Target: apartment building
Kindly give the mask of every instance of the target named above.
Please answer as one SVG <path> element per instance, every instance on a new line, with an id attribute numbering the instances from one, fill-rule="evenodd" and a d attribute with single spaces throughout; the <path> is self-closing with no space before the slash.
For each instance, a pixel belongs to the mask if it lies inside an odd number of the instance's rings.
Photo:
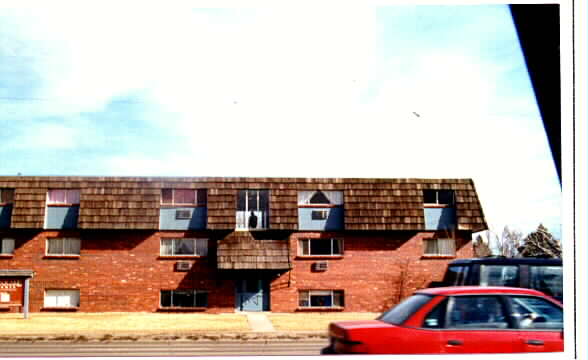
<path id="1" fill-rule="evenodd" d="M 447 263 L 453 259 L 473 257 L 472 233 L 488 229 L 472 179 L 261 178 L 181 177 L 73 177 L 0 176 L 0 311 L 26 312 L 53 311 L 105 312 L 114 311 L 202 311 L 207 312 L 262 311 L 288 312 L 305 311 L 383 311 L 414 291 L 440 279 Z"/>

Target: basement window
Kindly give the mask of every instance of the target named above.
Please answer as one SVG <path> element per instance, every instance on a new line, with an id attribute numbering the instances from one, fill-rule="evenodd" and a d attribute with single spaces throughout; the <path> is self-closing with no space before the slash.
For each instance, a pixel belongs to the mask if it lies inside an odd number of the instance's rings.
<path id="1" fill-rule="evenodd" d="M 208 256 L 208 239 L 204 238 L 161 238 L 160 256 Z"/>
<path id="2" fill-rule="evenodd" d="M 163 308 L 172 308 L 176 307 L 183 308 L 206 307 L 208 306 L 208 292 L 204 291 L 188 289 L 189 290 L 161 290 L 160 297 L 160 306 Z"/>
<path id="3" fill-rule="evenodd" d="M 322 308 L 326 307 L 337 308 L 344 306 L 344 295 L 342 290 L 303 290 L 299 292 L 299 307 L 304 308 Z"/>
<path id="4" fill-rule="evenodd" d="M 343 240 L 335 238 L 331 238 L 327 239 L 298 239 L 298 248 L 299 256 L 339 256 L 343 255 Z"/>

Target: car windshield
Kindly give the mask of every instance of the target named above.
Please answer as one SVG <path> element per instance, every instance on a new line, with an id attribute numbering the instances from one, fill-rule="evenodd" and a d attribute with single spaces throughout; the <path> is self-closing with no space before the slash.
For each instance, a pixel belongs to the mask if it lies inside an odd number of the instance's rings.
<path id="1" fill-rule="evenodd" d="M 423 294 L 416 294 L 406 299 L 397 305 L 381 315 L 376 319 L 381 321 L 395 325 L 401 325 L 411 315 L 432 299 L 432 296 Z"/>

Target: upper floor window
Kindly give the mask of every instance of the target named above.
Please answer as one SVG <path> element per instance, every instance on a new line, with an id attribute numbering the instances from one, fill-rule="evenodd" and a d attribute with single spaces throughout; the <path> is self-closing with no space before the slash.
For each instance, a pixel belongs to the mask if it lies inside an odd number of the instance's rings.
<path id="1" fill-rule="evenodd" d="M 194 206 L 206 206 L 207 200 L 207 193 L 206 189 L 173 189 L 170 188 L 166 189 L 162 189 L 161 196 L 161 205 L 171 205 Z"/>
<path id="2" fill-rule="evenodd" d="M 0 255 L 12 255 L 14 252 L 15 244 L 15 240 L 11 238 L 2 238 L 4 239 L 0 239 Z"/>
<path id="3" fill-rule="evenodd" d="M 343 254 L 343 239 L 330 238 L 328 239 L 298 239 L 299 248 L 298 246 L 300 256 L 339 256 Z"/>
<path id="4" fill-rule="evenodd" d="M 313 207 L 311 206 L 325 207 L 338 206 L 343 205 L 343 191 L 326 191 L 319 190 L 315 191 L 298 191 L 298 206 L 306 206 Z"/>
<path id="5" fill-rule="evenodd" d="M 15 193 L 14 189 L 2 188 L 0 188 L 0 205 L 5 205 L 12 204 L 14 201 L 14 193 Z"/>
<path id="6" fill-rule="evenodd" d="M 423 190 L 423 201 L 426 206 L 453 206 L 455 202 L 454 191 L 452 190 Z"/>
<path id="7" fill-rule="evenodd" d="M 48 192 L 48 198 L 47 205 L 79 205 L 80 201 L 80 189 L 50 189 Z"/>
<path id="8" fill-rule="evenodd" d="M 202 238 L 161 238 L 160 256 L 208 256 L 208 239 Z"/>
<path id="9" fill-rule="evenodd" d="M 269 216 L 269 190 L 239 190 L 237 196 L 237 202 L 236 225 L 237 229 L 247 229 L 251 230 L 268 228 Z"/>
<path id="10" fill-rule="evenodd" d="M 424 256 L 455 256 L 456 250 L 455 239 L 449 238 L 434 238 L 432 239 L 425 239 L 425 243 Z"/>
<path id="11" fill-rule="evenodd" d="M 79 238 L 48 238 L 47 242 L 46 255 L 80 255 L 81 241 Z"/>

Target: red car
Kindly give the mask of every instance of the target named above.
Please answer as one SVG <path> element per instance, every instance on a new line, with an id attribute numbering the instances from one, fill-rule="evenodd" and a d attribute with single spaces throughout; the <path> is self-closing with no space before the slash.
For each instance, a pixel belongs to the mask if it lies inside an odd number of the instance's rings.
<path id="1" fill-rule="evenodd" d="M 523 288 L 459 286 L 426 289 L 418 291 L 413 295 L 380 316 L 376 320 L 332 322 L 329 327 L 330 345 L 322 350 L 321 354 L 432 354 L 455 353 L 508 353 L 531 352 L 563 352 L 563 308 L 560 302 L 538 291 Z"/>

